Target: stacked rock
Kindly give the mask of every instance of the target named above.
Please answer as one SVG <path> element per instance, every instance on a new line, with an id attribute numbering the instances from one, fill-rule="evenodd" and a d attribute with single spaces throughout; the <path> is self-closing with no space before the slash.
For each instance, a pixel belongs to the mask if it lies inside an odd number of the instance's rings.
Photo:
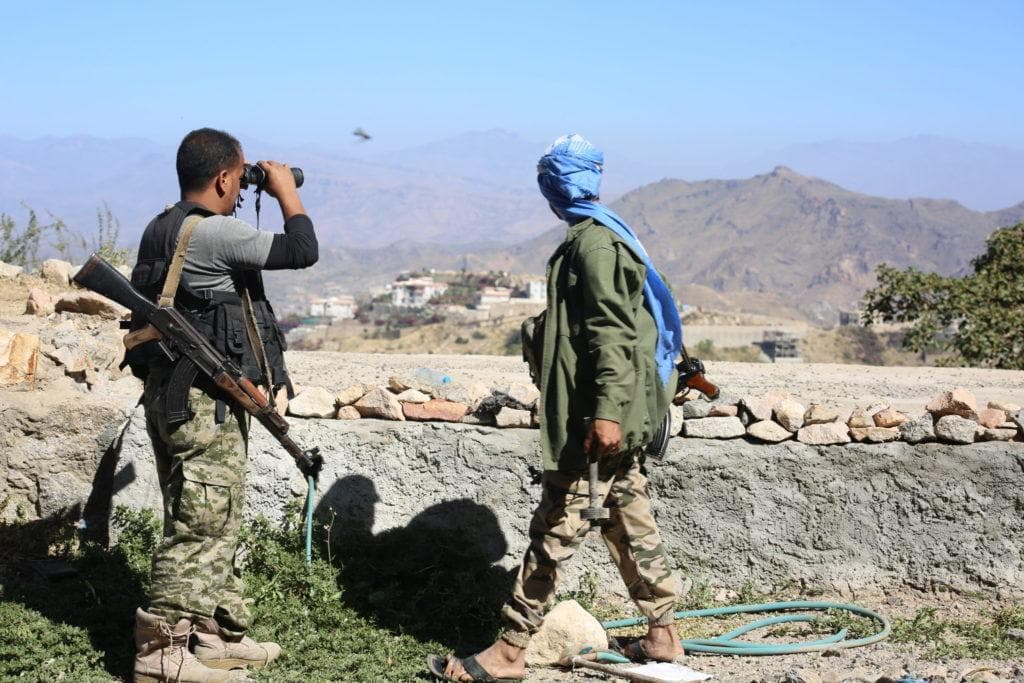
<path id="1" fill-rule="evenodd" d="M 528 428 L 537 426 L 536 414 L 539 392 L 533 385 L 514 384 L 491 388 L 479 383 L 464 385 L 451 383 L 449 377 L 440 382 L 423 378 L 430 374 L 425 372 L 406 376 L 390 376 L 386 386 L 373 386 L 354 384 L 336 393 L 322 387 L 313 386 L 301 387 L 288 405 L 287 414 L 293 417 L 351 419 L 371 418 L 398 421 L 427 421 L 458 422 L 506 427 Z"/>
<path id="2" fill-rule="evenodd" d="M 827 405 L 813 404 L 806 407 L 787 394 L 775 392 L 738 398 L 723 398 L 710 402 L 698 397 L 684 402 L 675 410 L 682 423 L 678 433 L 686 437 L 726 439 L 744 436 L 762 443 L 777 443 L 792 439 L 811 445 L 830 445 L 850 443 L 883 443 L 901 440 L 913 444 L 937 441 L 953 444 L 968 444 L 976 442 L 1022 440 L 1024 416 L 1019 405 L 992 400 L 984 410 L 978 411 L 976 398 L 969 390 L 958 387 L 935 396 L 921 415 L 908 415 L 883 403 L 857 406 L 846 419 L 842 419 L 837 409 Z"/>

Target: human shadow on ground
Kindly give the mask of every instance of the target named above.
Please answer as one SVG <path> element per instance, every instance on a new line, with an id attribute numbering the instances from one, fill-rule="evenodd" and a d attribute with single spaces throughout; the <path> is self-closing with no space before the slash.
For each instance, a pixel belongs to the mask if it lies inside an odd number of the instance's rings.
<path id="1" fill-rule="evenodd" d="M 405 525 L 373 534 L 376 506 L 381 502 L 373 482 L 363 475 L 350 475 L 335 481 L 317 506 L 317 518 L 329 528 L 330 558 L 339 569 L 339 582 L 344 601 L 359 613 L 392 630 L 406 633 L 420 640 L 434 640 L 457 652 L 471 651 L 490 643 L 498 632 L 500 607 L 509 597 L 516 572 L 496 564 L 506 555 L 507 543 L 493 510 L 467 499 L 447 501 L 426 507 Z"/>
<path id="2" fill-rule="evenodd" d="M 145 596 L 144 578 L 148 569 L 138 558 L 145 555 L 148 549 L 117 547 L 109 549 L 86 538 L 80 527 L 82 509 L 77 505 L 49 518 L 15 523 L 0 522 L 0 545 L 6 553 L 0 565 L 0 600 L 19 603 L 39 613 L 49 621 L 81 628 L 87 633 L 93 650 L 102 653 L 102 667 L 113 677 L 130 680 L 133 660 L 132 633 L 135 606 L 143 603 Z M 36 637 L 43 643 L 53 638 L 41 631 Z M 60 650 L 69 655 L 75 647 L 65 643 Z"/>

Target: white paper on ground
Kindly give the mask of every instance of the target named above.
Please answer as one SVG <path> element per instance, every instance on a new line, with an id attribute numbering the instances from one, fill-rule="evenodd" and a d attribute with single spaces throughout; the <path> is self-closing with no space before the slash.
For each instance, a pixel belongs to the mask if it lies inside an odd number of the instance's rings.
<path id="1" fill-rule="evenodd" d="M 685 683 L 705 681 L 711 679 L 713 675 L 696 671 L 688 667 L 678 664 L 666 662 L 654 662 L 636 666 L 624 667 L 624 671 L 640 674 L 662 680 L 668 683 Z"/>

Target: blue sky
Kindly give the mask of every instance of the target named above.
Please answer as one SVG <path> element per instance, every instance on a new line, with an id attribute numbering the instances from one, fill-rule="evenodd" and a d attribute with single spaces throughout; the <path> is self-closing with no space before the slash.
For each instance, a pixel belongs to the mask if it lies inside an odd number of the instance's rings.
<path id="1" fill-rule="evenodd" d="M 377 2 L 214 3 L 78 2 L 5 2 L 0 64 L 3 99 L 0 133 L 25 138 L 53 135 L 139 136 L 174 145 L 189 128 L 212 124 L 242 136 L 288 144 L 349 145 L 351 128 L 361 125 L 375 135 L 378 147 L 400 148 L 475 130 L 505 128 L 532 140 L 547 140 L 570 129 L 654 160 L 732 156 L 827 139 L 890 140 L 923 133 L 1024 149 L 1024 50 L 1020 49 L 1024 2 L 573 2 Z"/>

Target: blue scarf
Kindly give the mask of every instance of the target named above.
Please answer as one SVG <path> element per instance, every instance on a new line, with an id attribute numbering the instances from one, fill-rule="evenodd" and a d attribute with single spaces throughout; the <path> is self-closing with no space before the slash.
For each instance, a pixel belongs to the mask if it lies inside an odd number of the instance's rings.
<path id="1" fill-rule="evenodd" d="M 620 237 L 645 264 L 644 303 L 654 320 L 658 331 L 658 340 L 655 350 L 655 359 L 661 385 L 668 381 L 682 347 L 682 326 L 674 298 L 651 261 L 649 256 L 634 232 L 615 212 L 593 200 L 598 198 L 604 155 L 581 136 L 574 134 L 557 139 L 538 162 L 538 184 L 543 195 L 560 218 L 571 224 L 590 218 L 600 223 Z"/>

